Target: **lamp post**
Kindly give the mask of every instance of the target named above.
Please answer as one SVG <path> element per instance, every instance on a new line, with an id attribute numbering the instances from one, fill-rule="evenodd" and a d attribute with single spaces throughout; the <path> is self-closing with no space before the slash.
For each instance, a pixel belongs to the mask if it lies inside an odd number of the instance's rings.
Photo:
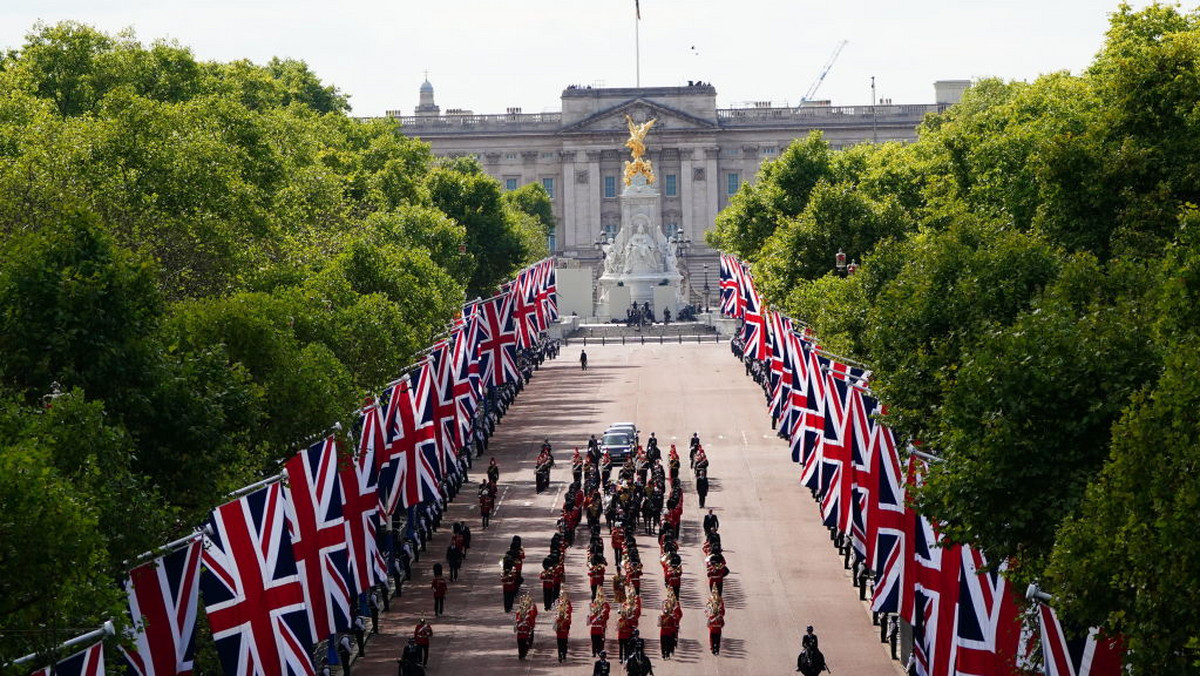
<path id="1" fill-rule="evenodd" d="M 838 252 L 835 255 L 835 267 L 839 274 L 844 274 L 847 266 L 846 261 L 846 254 L 839 248 Z"/>
<path id="2" fill-rule="evenodd" d="M 704 284 L 703 288 L 704 302 L 704 311 L 707 315 L 709 311 L 708 304 L 709 306 L 709 297 L 710 289 L 708 279 L 708 264 L 703 264 L 704 276 Z"/>
<path id="3" fill-rule="evenodd" d="M 846 269 L 847 276 L 851 276 L 855 275 L 859 267 L 856 260 L 850 263 Z"/>

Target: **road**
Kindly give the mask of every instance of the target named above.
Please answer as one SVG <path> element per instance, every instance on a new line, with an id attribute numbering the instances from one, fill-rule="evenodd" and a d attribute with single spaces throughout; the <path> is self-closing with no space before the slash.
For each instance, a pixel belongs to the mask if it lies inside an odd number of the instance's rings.
<path id="1" fill-rule="evenodd" d="M 682 456 L 685 500 L 681 553 L 684 561 L 683 616 L 678 650 L 671 660 L 660 659 L 656 621 L 664 595 L 655 539 L 639 537 L 644 563 L 642 632 L 657 675 L 753 675 L 793 673 L 804 625 L 814 625 L 833 673 L 860 676 L 895 676 L 902 671 L 890 658 L 820 520 L 817 506 L 800 484 L 785 443 L 772 433 L 761 393 L 724 344 L 588 347 L 589 370 L 579 370 L 579 346 L 566 347 L 558 360 L 545 363 L 508 413 L 470 477 L 478 483 L 490 456 L 501 467 L 499 504 L 490 529 L 481 530 L 472 487 L 448 508 L 448 520 L 414 569 L 414 578 L 380 621 L 381 633 L 370 638 L 365 655 L 354 662 L 354 674 L 396 674 L 396 658 L 419 617 L 427 617 L 434 628 L 429 674 L 590 674 L 592 662 L 585 616 L 589 592 L 582 545 L 568 551 L 566 588 L 575 604 L 569 659 L 558 664 L 552 627 L 553 612 L 540 611 L 534 648 L 526 662 L 518 661 L 511 617 L 502 611 L 499 562 L 513 535 L 521 535 L 526 553 L 525 582 L 540 609 L 541 593 L 537 578 L 569 480 L 571 451 L 613 421 L 635 420 L 645 436 L 655 431 L 664 450 L 676 442 Z M 697 431 L 711 460 L 709 505 L 719 517 L 727 561 L 732 573 L 725 583 L 727 618 L 720 656 L 710 654 L 703 607 L 707 594 L 703 565 L 701 518 L 686 461 L 687 440 Z M 432 617 L 431 566 L 444 555 L 451 521 L 469 521 L 474 540 L 459 580 L 451 585 L 443 617 Z M 540 442 L 550 439 L 557 463 L 548 492 L 535 495 L 533 464 Z M 609 626 L 608 651 L 616 672 L 615 610 Z"/>

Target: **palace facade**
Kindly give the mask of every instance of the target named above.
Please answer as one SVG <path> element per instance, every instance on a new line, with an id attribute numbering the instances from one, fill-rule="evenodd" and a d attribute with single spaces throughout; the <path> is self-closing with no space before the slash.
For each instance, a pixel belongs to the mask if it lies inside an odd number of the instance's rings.
<path id="1" fill-rule="evenodd" d="M 715 87 L 706 82 L 677 87 L 601 88 L 571 86 L 562 91 L 560 112 L 530 114 L 513 107 L 503 114 L 479 114 L 459 109 L 440 110 L 428 80 L 420 86 L 420 102 L 412 116 L 389 110 L 387 116 L 400 119 L 402 133 L 428 141 L 436 156 L 477 156 L 488 173 L 508 191 L 533 181 L 543 185 L 552 198 L 558 228 L 550 244 L 557 256 L 595 261 L 601 232 L 613 237 L 620 226 L 619 196 L 623 188 L 622 165 L 629 156 L 623 145 L 628 133 L 626 114 L 638 122 L 658 118 L 646 141 L 648 158 L 652 161 L 661 195 L 661 225 L 668 238 L 678 232 L 693 242 L 692 254 L 709 258 L 712 254 L 703 243 L 703 233 L 714 226 L 715 217 L 744 182 L 754 180 L 762 161 L 774 158 L 793 141 L 819 129 L 834 150 L 864 142 L 913 141 L 921 119 L 958 101 L 970 81 L 954 80 L 935 82 L 935 102 L 930 104 L 834 106 L 827 102 L 807 102 L 797 107 L 777 107 L 763 101 L 744 108 L 717 108 Z"/>

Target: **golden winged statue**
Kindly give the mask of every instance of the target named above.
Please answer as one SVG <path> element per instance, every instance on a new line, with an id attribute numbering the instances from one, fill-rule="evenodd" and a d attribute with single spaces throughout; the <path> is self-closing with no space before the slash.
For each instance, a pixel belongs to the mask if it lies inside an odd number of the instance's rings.
<path id="1" fill-rule="evenodd" d="M 626 161 L 624 165 L 624 185 L 631 185 L 633 177 L 638 174 L 645 176 L 647 183 L 652 184 L 656 181 L 650 160 L 643 157 L 646 150 L 644 139 L 657 121 L 656 117 L 640 124 L 635 123 L 630 116 L 625 116 L 630 136 L 624 145 L 630 149 L 632 161 Z"/>

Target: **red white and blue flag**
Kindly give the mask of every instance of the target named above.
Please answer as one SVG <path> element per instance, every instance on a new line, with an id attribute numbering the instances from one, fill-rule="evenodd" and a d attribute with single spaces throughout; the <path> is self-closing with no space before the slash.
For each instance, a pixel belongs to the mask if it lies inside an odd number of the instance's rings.
<path id="1" fill-rule="evenodd" d="M 432 380 L 430 391 L 440 453 L 438 461 L 440 475 L 445 476 L 457 472 L 457 449 L 461 447 L 462 440 L 454 397 L 454 369 L 451 340 L 447 339 L 436 344 L 429 353 L 430 373 Z"/>
<path id="2" fill-rule="evenodd" d="M 337 445 L 334 437 L 330 436 L 291 457 L 284 466 L 289 481 L 286 498 L 289 509 L 293 550 L 300 576 L 305 588 L 314 635 L 320 637 L 349 629 L 353 616 L 346 523 L 344 517 L 344 496 L 338 473 Z"/>
<path id="3" fill-rule="evenodd" d="M 212 512 L 203 559 L 204 567 L 200 581 L 210 627 L 224 671 L 242 676 L 312 676 L 314 672 L 310 654 L 313 643 L 303 588 L 293 556 L 290 537 L 287 530 L 282 485 L 274 483 L 217 508 Z"/>
<path id="4" fill-rule="evenodd" d="M 32 672 L 29 676 L 104 676 L 106 672 L 104 662 L 103 643 L 101 642 L 93 645 L 60 661 L 53 665 Z"/>
<path id="5" fill-rule="evenodd" d="M 556 279 L 556 266 L 553 258 L 548 258 L 541 262 L 541 281 L 538 292 L 538 299 L 544 321 L 543 330 L 551 324 L 559 319 Z"/>
<path id="6" fill-rule="evenodd" d="M 1029 633 L 1024 629 L 1016 597 L 1003 573 L 1004 566 L 989 567 L 981 551 L 964 545 L 961 549 L 962 558 L 960 586 L 956 625 L 954 673 L 958 676 L 988 676 L 1013 672 L 1019 658 L 1024 663 L 1031 644 Z"/>
<path id="7" fill-rule="evenodd" d="M 503 293 L 475 305 L 480 314 L 478 350 L 481 378 L 485 387 L 497 387 L 517 380 L 519 376 L 516 359 L 517 335 L 513 317 L 511 294 Z"/>
<path id="8" fill-rule="evenodd" d="M 875 581 L 872 603 L 872 611 L 911 616 L 912 595 L 911 582 L 905 575 L 912 568 L 907 565 L 911 558 L 911 538 L 908 534 L 913 530 L 915 515 L 906 503 L 905 479 L 892 431 L 884 425 L 876 425 L 872 439 L 873 487 L 867 522 L 867 539 L 872 545 L 869 559 Z"/>
<path id="9" fill-rule="evenodd" d="M 398 507 L 413 507 L 439 495 L 439 451 L 430 391 L 432 380 L 428 360 L 385 391 L 385 432 L 388 460 L 381 472 L 380 483 L 384 488 L 385 505 L 390 515 Z"/>
<path id="10" fill-rule="evenodd" d="M 468 314 L 468 308 L 464 308 L 463 315 L 452 335 L 452 390 L 460 439 L 464 445 L 469 441 L 471 428 L 481 395 L 479 388 L 480 383 L 477 344 L 478 325 L 479 319 L 472 306 Z"/>
<path id="11" fill-rule="evenodd" d="M 741 275 L 742 269 L 741 264 L 734 256 L 727 254 L 722 254 L 720 258 L 720 278 L 719 282 L 720 296 L 720 310 L 723 315 L 736 319 L 741 319 L 741 304 L 740 300 L 741 290 Z"/>
<path id="12" fill-rule="evenodd" d="M 745 354 L 759 361 L 767 359 L 769 355 L 769 329 L 766 316 L 766 311 L 762 306 L 762 301 L 754 286 L 753 279 L 748 270 L 743 270 L 740 278 L 741 284 L 741 293 L 742 317 L 744 321 L 742 336 L 745 342 Z"/>
<path id="13" fill-rule="evenodd" d="M 378 546 L 378 529 L 385 517 L 378 485 L 379 470 L 376 459 L 384 453 L 382 413 L 378 404 L 373 403 L 359 411 L 358 432 L 358 451 L 352 463 L 341 467 L 339 473 L 345 496 L 343 514 L 347 524 L 347 541 L 350 552 L 350 576 L 355 598 L 374 585 L 386 581 L 387 565 Z"/>
<path id="14" fill-rule="evenodd" d="M 120 648 L 129 671 L 140 676 L 189 675 L 193 672 L 193 641 L 198 609 L 198 595 L 202 553 L 202 538 L 198 537 L 176 550 L 132 570 L 125 586 L 134 627 L 132 648 Z"/>
<path id="15" fill-rule="evenodd" d="M 1045 676 L 1117 676 L 1122 673 L 1123 644 L 1119 637 L 1105 636 L 1102 630 L 1094 627 L 1079 635 L 1073 635 L 1064 630 L 1054 610 L 1047 605 L 1039 604 L 1038 613 Z"/>

